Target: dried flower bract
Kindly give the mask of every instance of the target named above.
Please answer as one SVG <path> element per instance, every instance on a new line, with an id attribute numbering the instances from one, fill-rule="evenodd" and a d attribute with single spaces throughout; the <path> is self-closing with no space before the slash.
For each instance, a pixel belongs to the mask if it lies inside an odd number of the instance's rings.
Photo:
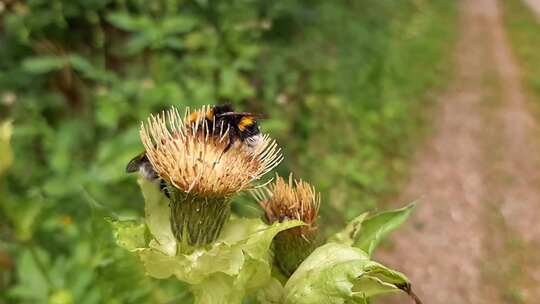
<path id="1" fill-rule="evenodd" d="M 300 220 L 307 224 L 307 227 L 297 227 L 302 229 L 309 228 L 314 228 L 317 220 L 320 203 L 320 195 L 316 192 L 314 187 L 307 183 L 301 180 L 293 180 L 292 173 L 289 177 L 288 182 L 278 176 L 275 182 L 263 189 L 258 189 L 252 192 L 265 212 L 266 220 L 270 223 L 286 220 Z"/>

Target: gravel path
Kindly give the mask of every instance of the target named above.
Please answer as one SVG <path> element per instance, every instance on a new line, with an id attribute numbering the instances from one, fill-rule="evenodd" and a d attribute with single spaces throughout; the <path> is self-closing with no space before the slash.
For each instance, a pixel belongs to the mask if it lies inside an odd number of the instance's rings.
<path id="1" fill-rule="evenodd" d="M 460 4 L 460 37 L 455 55 L 456 74 L 449 87 L 439 98 L 440 107 L 435 114 L 435 131 L 433 137 L 417 155 L 409 184 L 397 201 L 402 205 L 411 201 L 418 201 L 418 208 L 409 224 L 393 235 L 393 248 L 377 257 L 409 275 L 418 294 L 427 304 L 461 303 L 539 303 L 540 269 L 534 264 L 522 265 L 536 261 L 521 254 L 516 255 L 506 245 L 515 239 L 524 245 L 519 250 L 539 256 L 540 229 L 533 229 L 540 221 L 540 149 L 538 124 L 527 107 L 526 94 L 521 84 L 519 70 L 506 39 L 498 6 L 496 0 L 462 0 Z M 383 303 L 409 303 L 406 298 L 392 297 Z M 519 270 L 517 275 L 507 268 Z"/>
<path id="2" fill-rule="evenodd" d="M 523 0 L 531 9 L 532 10 L 535 12 L 539 19 L 540 19 L 540 1 L 538 0 Z"/>

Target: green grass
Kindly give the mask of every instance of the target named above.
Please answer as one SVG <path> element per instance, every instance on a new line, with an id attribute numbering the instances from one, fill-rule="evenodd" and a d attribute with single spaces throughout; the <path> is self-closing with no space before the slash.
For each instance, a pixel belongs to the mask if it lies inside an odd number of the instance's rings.
<path id="1" fill-rule="evenodd" d="M 540 69 L 537 68 L 540 66 L 540 22 L 534 12 L 527 7 L 524 1 L 516 0 L 501 1 L 503 12 L 503 18 L 508 37 L 512 46 L 514 53 L 519 61 L 522 74 L 522 78 L 530 95 L 529 96 L 535 105 L 536 112 L 540 107 Z"/>
<path id="2" fill-rule="evenodd" d="M 500 2 L 502 6 L 503 18 L 507 37 L 511 45 L 513 53 L 518 61 L 521 73 L 521 80 L 523 81 L 531 109 L 540 117 L 540 72 L 538 68 L 540 64 L 540 20 L 529 7 L 522 0 L 506 0 Z M 506 223 L 500 223 L 500 230 L 506 230 L 505 234 L 506 241 L 496 263 L 500 265 L 492 277 L 498 285 L 502 297 L 506 302 L 519 304 L 526 302 L 524 290 L 528 289 L 532 281 L 522 269 L 535 268 L 539 263 L 538 259 L 533 253 L 532 245 L 527 243 L 519 236 L 509 230 Z"/>

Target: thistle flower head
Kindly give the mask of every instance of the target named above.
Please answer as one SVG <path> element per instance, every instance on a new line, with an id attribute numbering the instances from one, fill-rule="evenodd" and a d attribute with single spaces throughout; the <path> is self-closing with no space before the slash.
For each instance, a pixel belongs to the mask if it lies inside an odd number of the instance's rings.
<path id="1" fill-rule="evenodd" d="M 246 149 L 242 143 L 236 143 L 228 151 L 224 151 L 229 143 L 229 130 L 227 126 L 219 125 L 201 113 L 209 113 L 213 109 L 208 106 L 191 113 L 188 109 L 183 116 L 174 107 L 169 110 L 149 117 L 146 123 L 141 123 L 140 136 L 146 150 L 147 155 L 155 170 L 167 183 L 184 192 L 196 194 L 200 197 L 226 197 L 250 187 L 252 181 L 256 180 L 276 166 L 282 159 L 280 151 L 275 142 L 265 135 L 254 149 Z"/>
<path id="2" fill-rule="evenodd" d="M 292 173 L 286 181 L 277 175 L 276 181 L 265 188 L 256 190 L 252 192 L 265 212 L 265 216 L 268 223 L 273 223 L 277 221 L 281 222 L 285 220 L 300 220 L 308 225 L 291 229 L 292 232 L 296 231 L 304 234 L 316 228 L 316 224 L 320 203 L 320 195 L 316 192 L 314 187 L 307 183 L 301 180 L 293 180 Z"/>
<path id="3" fill-rule="evenodd" d="M 273 239 L 275 258 L 275 262 L 278 267 L 285 276 L 290 276 L 298 267 L 313 251 L 321 241 L 316 224 L 320 203 L 320 196 L 311 185 L 301 180 L 293 180 L 291 173 L 287 183 L 282 177 L 277 177 L 275 182 L 263 189 L 257 189 L 252 192 L 254 196 L 264 210 L 267 222 L 272 223 L 277 221 L 281 222 L 285 220 L 302 220 L 306 225 L 295 227 L 281 232 Z"/>

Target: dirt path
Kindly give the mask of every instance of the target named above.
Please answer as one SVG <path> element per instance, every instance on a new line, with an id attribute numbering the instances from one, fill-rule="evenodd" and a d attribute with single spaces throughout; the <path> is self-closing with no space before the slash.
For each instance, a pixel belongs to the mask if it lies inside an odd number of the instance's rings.
<path id="1" fill-rule="evenodd" d="M 460 27 L 461 33 L 456 52 L 456 76 L 446 92 L 439 98 L 440 108 L 436 113 L 435 132 L 432 139 L 423 150 L 418 153 L 409 184 L 398 201 L 402 203 L 418 200 L 418 208 L 410 224 L 393 236 L 394 249 L 379 255 L 380 259 L 409 275 L 420 297 L 429 304 L 466 303 L 537 303 L 540 296 L 538 262 L 535 257 L 540 254 L 540 229 L 533 229 L 540 224 L 540 149 L 538 124 L 527 108 L 526 95 L 521 84 L 519 71 L 507 42 L 496 0 L 463 0 L 460 4 Z M 387 302 L 404 303 L 408 300 L 393 298 Z M 517 247 L 508 244 L 519 243 Z"/>
<path id="2" fill-rule="evenodd" d="M 523 0 L 535 13 L 540 20 L 540 1 L 538 0 Z"/>

